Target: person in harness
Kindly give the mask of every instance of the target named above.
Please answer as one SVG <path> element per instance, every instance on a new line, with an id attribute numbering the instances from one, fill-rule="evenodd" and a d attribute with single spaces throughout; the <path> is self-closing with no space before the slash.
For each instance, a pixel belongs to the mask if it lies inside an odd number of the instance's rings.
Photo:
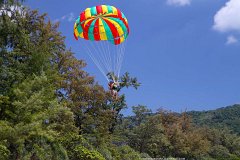
<path id="1" fill-rule="evenodd" d="M 111 95 L 115 98 L 119 97 L 118 96 L 118 92 L 119 92 L 121 88 L 119 84 L 119 82 L 110 81 L 108 84 Z"/>

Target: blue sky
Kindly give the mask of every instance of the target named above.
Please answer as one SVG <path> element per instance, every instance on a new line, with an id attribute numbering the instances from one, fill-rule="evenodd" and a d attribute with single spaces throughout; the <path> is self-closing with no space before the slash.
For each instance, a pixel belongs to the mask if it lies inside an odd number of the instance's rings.
<path id="1" fill-rule="evenodd" d="M 136 76 L 142 85 L 137 91 L 133 89 L 125 89 L 120 92 L 125 93 L 129 109 L 124 110 L 124 114 L 130 114 L 131 106 L 140 104 L 148 106 L 154 111 L 161 107 L 170 110 L 180 112 L 186 110 L 207 110 L 238 103 L 240 102 L 240 33 L 240 0 L 137 0 L 132 0 L 128 1 L 120 0 L 93 0 L 89 1 L 69 0 L 28 0 L 25 4 L 29 6 L 33 9 L 37 9 L 42 13 L 48 13 L 49 18 L 53 21 L 60 21 L 60 27 L 59 29 L 66 38 L 67 47 L 72 49 L 78 59 L 84 59 L 88 64 L 86 71 L 95 76 L 97 81 L 106 87 L 106 81 L 87 54 L 83 53 L 82 47 L 79 42 L 74 40 L 73 33 L 73 24 L 78 15 L 86 8 L 101 4 L 107 4 L 115 6 L 121 9 L 128 19 L 131 31 L 127 43 L 125 57 L 122 69 L 122 73 L 128 71 L 131 75 Z"/>

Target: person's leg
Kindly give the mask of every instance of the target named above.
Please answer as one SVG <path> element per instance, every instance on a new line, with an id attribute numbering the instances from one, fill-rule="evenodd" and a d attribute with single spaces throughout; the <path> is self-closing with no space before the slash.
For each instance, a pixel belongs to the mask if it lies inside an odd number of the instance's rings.
<path id="1" fill-rule="evenodd" d="M 112 90 L 110 90 L 111 95 L 113 96 L 114 95 L 114 91 Z"/>
<path id="2" fill-rule="evenodd" d="M 117 99 L 118 95 L 118 93 L 115 89 L 114 94 L 115 99 Z"/>

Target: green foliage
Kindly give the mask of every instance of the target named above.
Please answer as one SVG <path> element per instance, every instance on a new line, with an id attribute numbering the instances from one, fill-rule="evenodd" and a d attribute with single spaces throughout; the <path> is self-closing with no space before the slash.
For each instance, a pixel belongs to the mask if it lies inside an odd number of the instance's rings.
<path id="1" fill-rule="evenodd" d="M 76 153 L 77 157 L 74 158 L 78 159 L 91 160 L 105 160 L 105 159 L 98 151 L 94 150 L 90 150 L 82 146 L 77 146 L 74 150 L 77 154 Z"/>
<path id="2" fill-rule="evenodd" d="M 27 77 L 33 74 L 38 75 L 43 71 L 48 75 L 49 80 L 51 80 L 50 78 L 57 73 L 57 70 L 53 70 L 54 64 L 49 60 L 54 58 L 53 52 L 55 54 L 59 47 L 63 47 L 60 43 L 61 38 L 58 34 L 54 34 L 57 26 L 50 23 L 45 24 L 45 15 L 38 16 L 37 11 L 29 11 L 23 8 L 20 8 L 22 14 L 24 12 L 24 16 L 20 15 L 19 12 L 13 12 L 12 16 L 4 15 L 0 17 L 0 34 L 1 32 L 0 45 L 1 48 L 0 53 L 0 66 L 1 64 L 0 73 L 0 94 L 11 94 L 11 87 L 20 83 Z"/>
<path id="3" fill-rule="evenodd" d="M 118 131 L 120 135 L 126 137 L 129 145 L 141 153 L 146 153 L 150 156 L 154 158 L 171 157 L 180 157 L 188 159 L 220 159 L 223 157 L 222 159 L 235 159 L 239 158 L 239 136 L 232 134 L 227 130 L 220 131 L 216 129 L 195 127 L 187 113 L 178 114 L 161 110 L 156 114 L 149 114 L 147 108 L 142 106 L 134 107 L 133 108 L 135 116 L 125 118 L 122 125 L 118 127 Z"/>
<path id="4" fill-rule="evenodd" d="M 229 159 L 230 158 L 230 154 L 228 150 L 224 146 L 220 145 L 215 145 L 217 146 L 213 146 L 210 151 L 210 155 L 214 158 L 219 159 L 223 159 L 221 160 L 225 159 Z"/>
<path id="5" fill-rule="evenodd" d="M 66 49 L 64 42 L 64 38 L 57 30 L 59 24 L 53 24 L 46 18 L 46 14 L 40 16 L 37 11 L 32 11 L 21 6 L 14 10 L 10 9 L 12 5 L 20 5 L 20 1 L 0 1 L 1 9 L 5 9 L 0 18 L 0 124 L 0 137 L 1 155 L 0 159 L 87 159 L 105 159 L 97 150 L 101 146 L 111 146 L 112 134 L 121 117 L 120 112 L 126 106 L 124 95 L 118 101 L 114 101 L 104 89 L 94 81 L 92 77 L 82 69 L 87 65 L 84 61 L 76 59 L 71 51 Z M 103 148 L 103 150 L 107 150 L 114 159 L 116 155 L 124 156 L 119 153 L 125 153 L 122 149 L 118 151 L 118 146 L 115 146 L 115 155 L 110 148 Z"/>
<path id="6" fill-rule="evenodd" d="M 133 106 L 132 108 L 134 115 L 135 113 L 134 119 L 135 117 L 134 121 L 136 122 L 136 125 L 140 125 L 143 121 L 147 119 L 147 115 L 148 117 L 151 113 L 151 110 L 149 109 L 145 106 L 137 105 L 139 106 Z"/>
<path id="7" fill-rule="evenodd" d="M 134 87 L 136 89 L 141 85 L 138 81 L 136 77 L 130 77 L 129 73 L 127 72 L 119 78 L 112 72 L 111 72 L 107 74 L 108 79 L 115 82 L 119 82 L 120 86 L 121 89 L 125 87 L 127 88 L 130 87 Z"/>
<path id="8" fill-rule="evenodd" d="M 125 145 L 118 147 L 118 151 L 120 155 L 120 158 L 118 159 L 123 160 L 139 160 L 141 159 L 140 155 L 129 146 Z"/>
<path id="9" fill-rule="evenodd" d="M 108 146 L 106 145 L 98 147 L 97 151 L 103 155 L 105 159 L 110 160 L 140 160 L 140 154 L 133 149 L 129 146 L 124 144 L 123 145 L 119 145 L 109 144 Z"/>
<path id="10" fill-rule="evenodd" d="M 5 160 L 9 159 L 10 152 L 6 146 L 1 144 L 0 145 L 0 158 L 1 160 Z"/>
<path id="11" fill-rule="evenodd" d="M 208 140 L 211 144 L 210 150 L 208 151 L 212 158 L 219 158 L 224 157 L 228 159 L 229 159 L 234 156 L 236 157 L 240 157 L 239 151 L 240 147 L 240 138 L 236 134 L 232 134 L 226 129 L 219 130 L 217 129 L 204 128 L 201 132 L 202 132 L 201 134 L 208 139 Z"/>
<path id="12" fill-rule="evenodd" d="M 65 134 L 69 132 L 73 132 L 77 133 L 77 129 L 74 126 L 73 115 L 68 109 L 63 107 L 59 105 L 54 95 L 54 91 L 51 86 L 46 76 L 43 75 L 39 77 L 35 76 L 34 75 L 33 79 L 27 79 L 20 84 L 17 88 L 13 90 L 14 97 L 14 101 L 12 103 L 13 113 L 11 118 L 9 122 L 1 121 L 1 125 L 4 130 L 1 130 L 0 142 L 7 141 L 7 145 L 12 147 L 10 149 L 12 153 L 11 157 L 14 159 L 16 158 L 27 159 L 31 157 L 35 157 L 39 159 L 44 159 L 48 158 L 53 159 L 68 159 L 67 152 L 59 142 L 58 144 L 58 137 Z M 49 122 L 47 125 L 45 122 L 46 118 Z"/>
<path id="13" fill-rule="evenodd" d="M 200 126 L 204 126 L 204 125 L 213 127 L 218 128 L 222 128 L 226 127 L 228 128 L 235 133 L 240 134 L 240 117 L 239 119 L 240 111 L 240 105 L 236 104 L 236 105 L 226 107 L 215 110 L 209 111 L 205 111 L 199 112 L 201 111 L 196 111 L 188 112 L 188 115 L 192 116 L 193 122 L 198 125 Z"/>
<path id="14" fill-rule="evenodd" d="M 152 158 L 146 153 L 142 153 L 140 154 L 141 158 Z"/>
<path id="15" fill-rule="evenodd" d="M 60 137 L 59 141 L 64 147 L 67 151 L 67 152 L 69 159 L 73 160 L 77 159 L 75 160 L 79 159 L 79 157 L 83 156 L 87 156 L 87 153 L 92 154 L 93 154 L 93 156 L 101 157 L 101 155 L 95 151 L 94 147 L 81 135 L 80 135 L 73 133 L 69 133 L 65 135 L 61 137 Z"/>
<path id="16" fill-rule="evenodd" d="M 25 1 L 23 0 L 1 0 L 0 3 L 0 7 L 4 5 L 16 5 L 21 4 L 19 3 Z"/>
<path id="17" fill-rule="evenodd" d="M 130 144 L 134 148 L 138 150 L 142 153 L 143 152 L 147 153 L 151 156 L 156 158 L 157 155 L 162 155 L 162 148 L 166 148 L 170 147 L 170 144 L 167 138 L 164 134 L 164 129 L 161 123 L 160 122 L 160 117 L 152 117 L 148 119 L 146 123 L 143 123 L 139 126 L 135 128 L 134 128 L 132 137 L 130 134 L 131 139 Z"/>

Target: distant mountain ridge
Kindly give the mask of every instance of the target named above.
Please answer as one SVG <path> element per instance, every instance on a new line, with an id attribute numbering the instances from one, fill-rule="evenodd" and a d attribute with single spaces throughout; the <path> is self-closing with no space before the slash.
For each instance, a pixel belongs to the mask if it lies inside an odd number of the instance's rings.
<path id="1" fill-rule="evenodd" d="M 190 111 L 186 113 L 192 117 L 192 119 L 193 123 L 200 126 L 205 126 L 217 128 L 224 128 L 226 127 L 231 130 L 231 131 L 240 135 L 240 104 L 235 104 L 235 105 L 224 107 L 215 110 L 203 111 Z"/>

